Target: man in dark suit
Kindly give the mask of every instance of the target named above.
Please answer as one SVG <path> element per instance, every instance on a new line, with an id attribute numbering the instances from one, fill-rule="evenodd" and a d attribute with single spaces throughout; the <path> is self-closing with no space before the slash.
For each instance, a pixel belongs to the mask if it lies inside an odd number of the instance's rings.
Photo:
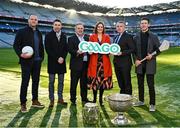
<path id="1" fill-rule="evenodd" d="M 61 21 L 57 19 L 53 21 L 53 30 L 46 35 L 45 38 L 45 47 L 48 57 L 48 65 L 49 83 L 49 95 L 50 103 L 49 107 L 52 108 L 54 105 L 54 89 L 55 75 L 58 74 L 58 104 L 60 104 L 67 105 L 66 101 L 65 103 L 63 97 L 64 79 L 64 73 L 66 73 L 66 64 L 67 48 L 67 39 L 65 33 L 64 33 L 61 31 L 62 25 Z"/>
<path id="2" fill-rule="evenodd" d="M 153 33 L 149 31 L 149 19 L 147 18 L 142 18 L 140 24 L 141 31 L 137 33 L 137 34 L 134 39 L 135 41 L 136 48 L 134 57 L 135 59 L 136 70 L 138 83 L 139 97 L 139 102 L 135 103 L 134 107 L 135 106 L 145 105 L 144 104 L 144 78 L 146 74 L 146 77 L 149 90 L 150 100 L 150 106 L 149 111 L 155 111 L 155 95 L 154 80 L 154 76 L 156 72 L 156 56 L 152 56 L 151 53 L 155 51 L 156 51 L 158 55 L 160 53 L 159 49 L 160 43 L 157 36 L 153 34 Z M 141 63 L 141 61 L 139 61 L 146 57 L 147 60 Z"/>
<path id="3" fill-rule="evenodd" d="M 72 104 L 76 104 L 76 90 L 79 79 L 80 79 L 80 90 L 81 98 L 82 102 L 88 102 L 87 93 L 87 74 L 88 62 L 88 58 L 89 58 L 87 53 L 83 53 L 82 51 L 78 50 L 78 46 L 81 41 L 88 41 L 89 39 L 87 35 L 84 35 L 84 25 L 81 23 L 77 23 L 75 27 L 75 34 L 72 36 L 68 38 L 68 50 L 71 56 L 70 61 L 71 78 L 70 91 L 70 99 L 72 103 Z"/>
<path id="4" fill-rule="evenodd" d="M 38 21 L 38 17 L 35 15 L 30 15 L 29 19 L 28 20 L 28 26 L 24 28 L 19 30 L 16 35 L 13 47 L 14 47 L 14 49 L 19 58 L 19 62 L 21 66 L 21 73 L 22 77 L 20 93 L 21 111 L 22 112 L 24 113 L 27 112 L 26 104 L 27 98 L 26 100 L 28 86 L 30 78 L 31 75 L 32 77 L 32 106 L 34 107 L 43 108 L 44 106 L 38 100 L 38 90 L 40 73 L 41 65 L 42 60 L 43 62 L 44 56 L 44 51 L 42 39 L 42 35 L 40 31 L 37 28 Z M 26 53 L 22 53 L 22 48 L 25 46 L 30 46 L 33 48 L 34 54 L 32 55 L 30 55 Z"/>
<path id="5" fill-rule="evenodd" d="M 116 30 L 118 33 L 119 34 L 114 37 L 113 43 L 115 43 L 119 45 L 121 49 L 121 52 L 119 54 L 115 55 L 114 54 L 114 59 L 113 61 L 116 75 L 120 89 L 120 93 L 124 94 L 128 94 L 132 95 L 132 91 L 131 76 L 131 71 L 132 63 L 131 54 L 134 52 L 135 48 L 132 36 L 125 32 L 125 23 L 121 21 L 118 21 L 116 25 Z"/>

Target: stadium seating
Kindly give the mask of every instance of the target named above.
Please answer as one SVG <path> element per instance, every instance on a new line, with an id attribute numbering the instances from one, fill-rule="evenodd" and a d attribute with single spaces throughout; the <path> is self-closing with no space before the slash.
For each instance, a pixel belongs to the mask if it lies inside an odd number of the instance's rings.
<path id="1" fill-rule="evenodd" d="M 36 14 L 39 18 L 39 29 L 42 31 L 43 35 L 44 35 L 52 29 L 52 21 L 57 18 L 60 19 L 63 23 L 63 31 L 67 33 L 68 37 L 74 33 L 74 25 L 78 22 L 86 23 L 85 24 L 85 31 L 88 35 L 89 34 L 93 32 L 93 28 L 97 21 L 102 21 L 105 23 L 106 27 L 106 32 L 112 36 L 115 34 L 115 29 L 114 23 L 120 20 L 125 21 L 127 25 L 127 31 L 133 35 L 138 31 L 139 27 L 139 21 L 142 16 L 123 16 L 117 17 L 103 16 L 85 15 L 77 13 L 73 13 L 68 11 L 62 11 L 53 9 L 49 9 L 41 7 L 31 6 L 27 4 L 21 4 L 13 2 L 6 0 L 2 0 L 0 6 L 0 47 L 5 47 L 10 45 L 11 43 L 11 46 L 14 39 L 15 32 L 19 29 L 27 25 L 27 20 L 30 14 Z M 153 15 L 146 15 L 146 17 L 150 18 L 151 22 L 151 31 L 155 32 L 159 37 L 161 41 L 162 40 L 166 39 L 171 41 L 174 42 L 173 45 L 180 45 L 180 38 L 179 40 L 180 34 L 180 16 L 179 12 L 175 12 L 173 13 L 165 13 Z M 9 33 L 11 34 L 6 34 Z"/>
<path id="2" fill-rule="evenodd" d="M 11 34 L 13 33 L 9 34 L 11 33 L 0 32 L 0 47 L 11 47 L 13 45 L 15 34 Z"/>

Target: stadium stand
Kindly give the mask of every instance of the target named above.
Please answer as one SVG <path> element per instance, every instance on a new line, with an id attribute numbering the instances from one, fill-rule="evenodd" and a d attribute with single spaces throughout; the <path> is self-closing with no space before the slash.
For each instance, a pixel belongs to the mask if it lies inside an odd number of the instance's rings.
<path id="1" fill-rule="evenodd" d="M 151 25 L 150 29 L 158 35 L 161 41 L 165 39 L 171 41 L 171 46 L 180 46 L 180 11 L 172 12 L 166 12 L 159 14 L 137 15 L 126 16 L 122 15 L 116 16 L 112 16 L 102 15 L 104 16 L 87 15 L 73 12 L 64 10 L 59 10 L 52 8 L 47 8 L 40 6 L 33 6 L 26 3 L 19 3 L 13 2 L 9 0 L 0 0 L 1 4 L 0 5 L 0 47 L 10 47 L 13 43 L 14 37 L 17 30 L 27 25 L 27 20 L 30 14 L 36 14 L 39 18 L 39 28 L 44 35 L 52 29 L 52 21 L 57 18 L 61 19 L 63 23 L 63 31 L 67 33 L 68 37 L 74 33 L 74 27 L 77 22 L 81 22 L 85 24 L 85 31 L 87 34 L 91 34 L 95 25 L 97 21 L 103 21 L 106 26 L 106 32 L 112 36 L 116 33 L 115 30 L 115 23 L 120 20 L 126 21 L 127 27 L 127 31 L 134 35 L 139 29 L 139 22 L 140 18 L 145 16 L 151 19 Z M 110 10 L 105 8 L 101 11 L 105 13 L 108 12 L 117 11 L 114 9 Z M 133 9 L 137 14 L 139 10 L 146 7 L 140 7 L 138 8 L 131 8 L 131 12 Z M 169 3 L 175 6 L 176 3 L 178 6 L 179 2 Z M 129 9 L 124 9 L 123 13 L 127 13 Z M 153 11 L 152 6 L 148 6 L 149 10 Z M 90 5 L 93 7 L 96 5 Z M 160 5 L 155 5 L 159 6 L 160 9 Z M 178 8 L 180 7 L 176 6 Z M 27 1 L 29 0 L 24 0 Z M 71 6 L 73 5 L 68 5 Z M 81 11 L 83 10 L 78 10 Z"/>
<path id="2" fill-rule="evenodd" d="M 11 47 L 14 41 L 15 34 L 11 34 L 3 32 L 0 32 L 0 47 Z"/>

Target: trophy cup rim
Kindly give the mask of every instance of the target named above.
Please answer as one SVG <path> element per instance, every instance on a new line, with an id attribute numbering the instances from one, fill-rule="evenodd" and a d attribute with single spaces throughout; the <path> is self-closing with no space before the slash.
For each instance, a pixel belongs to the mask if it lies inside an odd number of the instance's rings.
<path id="1" fill-rule="evenodd" d="M 126 102 L 132 100 L 133 98 L 132 95 L 129 95 L 129 94 L 120 94 L 120 93 L 115 93 L 115 94 L 112 94 L 107 96 L 107 99 L 111 101 L 115 101 L 115 102 Z M 125 97 L 126 99 L 117 98 L 117 97 Z M 114 98 L 114 97 L 116 97 Z M 116 99 L 115 98 L 116 98 Z"/>

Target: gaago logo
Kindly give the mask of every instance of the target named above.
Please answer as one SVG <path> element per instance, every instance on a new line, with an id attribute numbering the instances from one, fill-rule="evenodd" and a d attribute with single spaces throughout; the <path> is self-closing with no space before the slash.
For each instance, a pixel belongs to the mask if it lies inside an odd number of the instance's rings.
<path id="1" fill-rule="evenodd" d="M 118 44 L 113 44 L 103 43 L 102 45 L 98 44 L 100 43 L 94 42 L 81 41 L 78 46 L 80 51 L 85 52 L 99 53 L 104 54 L 110 54 L 108 53 L 114 54 L 118 54 L 120 51 L 121 50 Z"/>

